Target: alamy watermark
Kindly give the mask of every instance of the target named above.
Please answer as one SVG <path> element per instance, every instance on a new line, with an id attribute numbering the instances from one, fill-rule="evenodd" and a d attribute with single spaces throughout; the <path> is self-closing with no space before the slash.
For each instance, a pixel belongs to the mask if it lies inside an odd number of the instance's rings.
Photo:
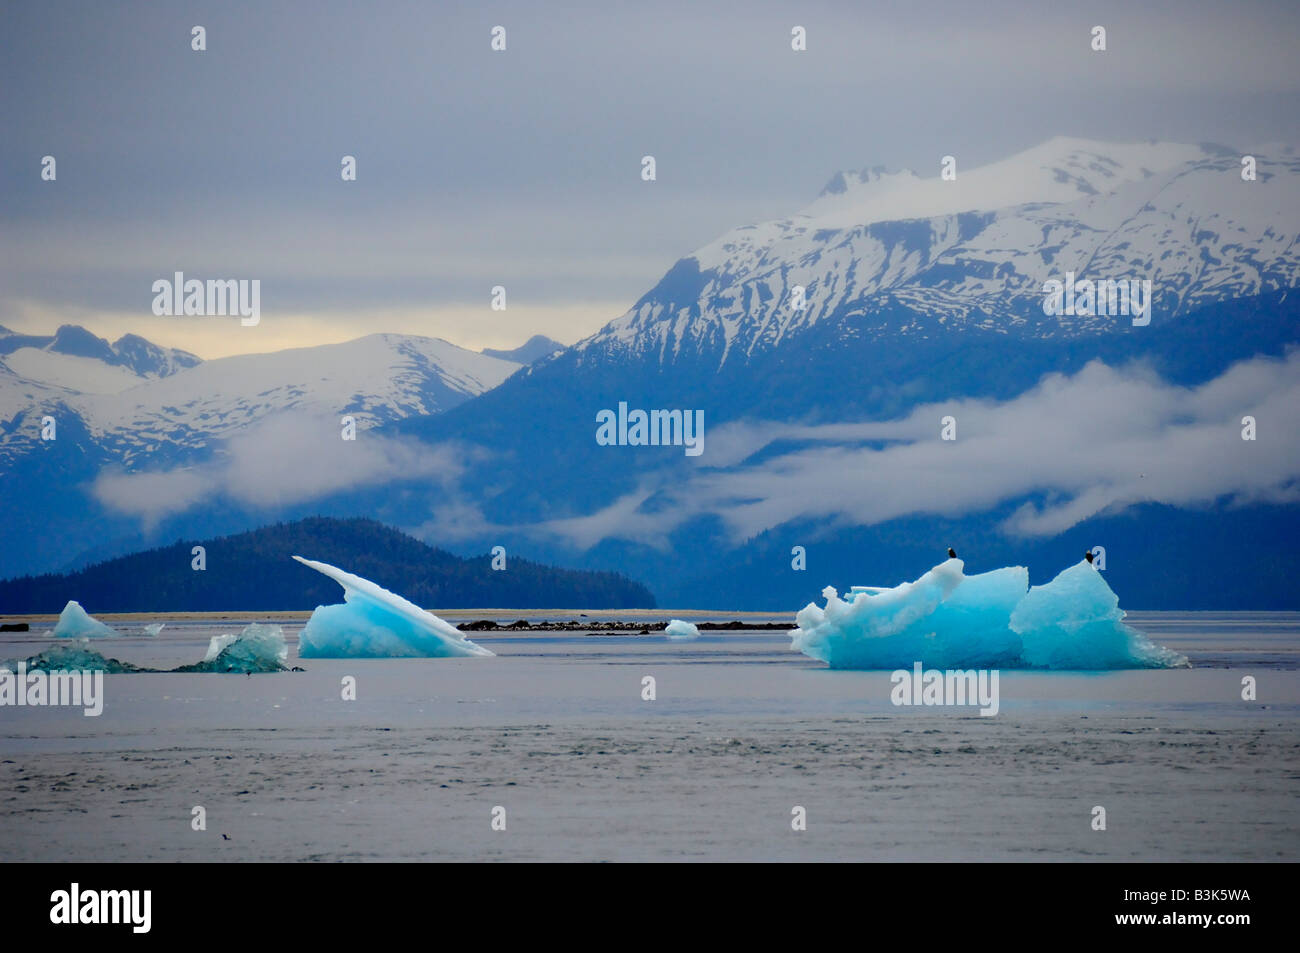
<path id="1" fill-rule="evenodd" d="M 892 687 L 890 698 L 894 706 L 980 706 L 980 716 L 994 716 L 999 712 L 999 670 L 923 670 L 921 662 L 916 662 L 912 670 L 898 669 L 891 674 Z"/>
<path id="2" fill-rule="evenodd" d="M 95 924 L 125 924 L 132 926 L 132 932 L 139 934 L 148 933 L 151 928 L 151 890 L 84 890 L 74 881 L 68 890 L 56 890 L 51 895 L 50 923 L 59 925 Z"/>
<path id="3" fill-rule="evenodd" d="M 157 316 L 241 316 L 241 325 L 248 327 L 255 326 L 260 322 L 260 279 L 209 279 L 205 282 L 198 279 L 185 279 L 183 272 L 175 272 L 174 280 L 158 279 L 151 285 L 155 296 L 152 305 L 152 313 Z"/>
<path id="4" fill-rule="evenodd" d="M 1132 326 L 1149 326 L 1151 314 L 1151 280 L 1129 279 L 1093 281 L 1089 279 L 1076 280 L 1074 271 L 1066 271 L 1065 280 L 1050 279 L 1043 284 L 1044 301 L 1042 306 L 1044 314 L 1051 316 L 1091 316 L 1095 315 L 1116 316 L 1132 316 Z"/>
<path id="5" fill-rule="evenodd" d="M 699 456 L 704 451 L 704 410 L 628 410 L 627 402 L 619 401 L 618 410 L 602 409 L 596 413 L 596 443 L 601 446 L 684 446 L 686 456 Z"/>
<path id="6" fill-rule="evenodd" d="M 103 671 L 61 671 L 47 672 L 43 670 L 28 671 L 26 661 L 18 661 L 15 672 L 6 666 L 0 668 L 0 706 L 65 707 L 83 707 L 85 717 L 97 717 L 103 713 Z"/>

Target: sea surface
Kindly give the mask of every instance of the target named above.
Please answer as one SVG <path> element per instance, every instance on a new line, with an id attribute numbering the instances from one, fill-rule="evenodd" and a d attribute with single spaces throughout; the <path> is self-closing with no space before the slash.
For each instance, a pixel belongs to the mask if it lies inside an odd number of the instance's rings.
<path id="1" fill-rule="evenodd" d="M 202 659 L 209 638 L 260 620 L 283 624 L 296 672 L 271 675 L 151 674 L 106 676 L 104 714 L 92 719 L 76 708 L 0 708 L 0 860 L 1068 860 L 1300 860 L 1300 613 L 1130 613 L 1127 622 L 1192 659 L 1193 669 L 1089 673 L 1001 672 L 999 714 L 982 718 L 974 708 L 894 707 L 889 672 L 837 672 L 790 649 L 784 631 L 705 632 L 697 642 L 671 642 L 661 634 L 471 632 L 499 657 L 459 659 L 296 660 L 304 613 L 98 616 L 124 635 L 93 643 L 104 655 L 151 667 L 171 667 Z M 586 613 L 588 620 L 790 622 L 788 615 L 659 611 Z M 29 632 L 0 634 L 0 658 L 25 658 L 47 646 L 48 616 Z M 466 610 L 440 613 L 451 620 L 582 619 L 576 612 Z M 140 633 L 154 621 L 168 623 L 157 639 Z M 1255 700 L 1241 698 L 1247 675 L 1255 680 Z M 1094 830 L 1097 806 L 1105 809 L 1106 828 Z M 355 680 L 355 701 L 342 698 L 348 678 Z"/>

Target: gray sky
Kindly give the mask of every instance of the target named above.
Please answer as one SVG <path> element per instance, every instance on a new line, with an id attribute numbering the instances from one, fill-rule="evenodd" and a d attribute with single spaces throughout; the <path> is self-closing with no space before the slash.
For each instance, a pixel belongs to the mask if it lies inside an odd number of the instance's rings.
<path id="1" fill-rule="evenodd" d="M 939 156 L 950 152 L 967 169 L 1061 134 L 1109 140 L 1214 141 L 1241 148 L 1288 139 L 1300 125 L 1300 71 L 1293 63 L 1300 4 L 1229 2 L 1043 4 L 983 2 L 887 3 L 428 3 L 76 3 L 6 2 L 0 24 L 0 325 L 40 332 L 73 321 L 111 337 L 129 330 L 208 356 L 346 339 L 377 330 L 429 334 L 470 346 L 510 346 L 539 331 L 571 343 L 622 312 L 678 258 L 736 225 L 788 214 L 811 200 L 835 170 L 881 164 L 935 175 Z M 263 319 L 256 329 L 235 320 L 154 318 L 150 285 L 180 269 L 191 277 L 261 278 Z M 358 157 L 358 182 L 340 181 L 342 155 Z M 1090 52 L 1089 29 L 1107 27 L 1108 52 Z M 508 287 L 508 311 L 489 310 L 490 288 Z M 190 27 L 207 27 L 207 52 L 190 51 Z M 790 51 L 790 28 L 807 28 L 808 52 Z M 640 181 L 640 158 L 656 156 L 658 181 Z M 506 26 L 508 50 L 491 52 L 489 30 Z M 40 160 L 57 157 L 57 182 L 40 181 Z"/>

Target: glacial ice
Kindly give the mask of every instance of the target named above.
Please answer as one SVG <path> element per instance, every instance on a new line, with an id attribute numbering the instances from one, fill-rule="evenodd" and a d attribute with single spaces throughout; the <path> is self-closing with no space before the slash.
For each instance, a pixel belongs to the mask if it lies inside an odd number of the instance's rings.
<path id="1" fill-rule="evenodd" d="M 165 626 L 165 623 L 151 623 L 144 626 L 144 630 L 145 634 L 151 637 L 158 637 Z"/>
<path id="2" fill-rule="evenodd" d="M 27 671 L 101 671 L 112 674 L 163 673 L 257 673 L 286 671 L 287 648 L 280 625 L 252 623 L 238 635 L 222 635 L 211 638 L 206 656 L 202 661 L 172 669 L 159 669 L 143 667 L 104 656 L 91 647 L 88 639 L 56 645 L 24 661 Z M 12 669 L 16 662 L 4 663 Z"/>
<path id="3" fill-rule="evenodd" d="M 1020 636 L 1022 644 L 1021 656 L 1027 666 L 1039 668 L 1073 669 L 1170 668 L 1191 666 L 1186 657 L 1150 641 L 1143 634 L 1123 623 L 1125 612 L 1118 607 L 1118 598 L 1098 572 L 1082 560 L 1058 574 L 1050 583 L 1032 588 L 1012 613 L 1009 626 Z"/>
<path id="4" fill-rule="evenodd" d="M 238 636 L 230 634 L 211 637 L 205 658 L 200 662 L 178 668 L 176 672 L 222 672 L 253 673 L 285 671 L 288 652 L 281 626 L 277 624 L 251 623 L 244 628 Z"/>
<path id="5" fill-rule="evenodd" d="M 105 638 L 116 637 L 120 634 L 110 627 L 88 615 L 77 601 L 69 600 L 62 612 L 50 636 L 56 638 Z"/>
<path id="6" fill-rule="evenodd" d="M 668 639 L 676 641 L 686 641 L 698 639 L 700 635 L 698 628 L 693 624 L 682 620 L 674 619 L 669 621 L 665 629 L 665 633 Z"/>
<path id="7" fill-rule="evenodd" d="M 86 672 L 101 671 L 109 674 L 142 673 L 157 671 L 106 657 L 89 647 L 89 642 L 81 642 L 55 645 L 37 655 L 22 660 L 28 672 L 41 671 L 48 672 Z M 9 660 L 0 665 L 14 671 L 18 660 Z"/>
<path id="8" fill-rule="evenodd" d="M 996 668 L 1032 668 L 1086 670 L 1181 667 L 1190 665 L 1185 657 L 1154 644 L 1124 622 L 1118 599 L 1097 570 L 1084 561 L 1063 571 L 1050 583 L 1030 589 L 1025 567 L 1009 567 L 966 577 L 962 560 L 951 558 L 911 582 L 880 591 L 852 593 L 842 600 L 832 588 L 824 589 L 825 609 L 811 603 L 797 614 L 791 647 L 838 669 L 908 669 L 918 662 L 927 667 L 947 669 Z"/>
<path id="9" fill-rule="evenodd" d="M 295 560 L 332 578 L 344 588 L 344 603 L 317 607 L 299 636 L 299 657 L 304 658 L 442 657 L 493 656 L 492 652 L 465 638 L 459 630 L 445 621 L 370 581 L 327 564 L 295 556 Z"/>

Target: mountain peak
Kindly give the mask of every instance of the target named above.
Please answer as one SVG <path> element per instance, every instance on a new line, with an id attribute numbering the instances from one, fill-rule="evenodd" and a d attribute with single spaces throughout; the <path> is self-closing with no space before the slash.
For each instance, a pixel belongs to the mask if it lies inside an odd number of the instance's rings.
<path id="1" fill-rule="evenodd" d="M 113 343 L 112 349 L 122 363 L 138 375 L 164 377 L 182 369 L 198 365 L 202 360 L 192 353 L 176 348 L 163 348 L 136 334 L 126 333 Z"/>
<path id="2" fill-rule="evenodd" d="M 68 324 L 59 326 L 49 343 L 45 346 L 45 350 L 70 356 L 95 358 L 109 363 L 117 363 L 115 354 L 109 342 L 80 326 Z"/>
<path id="3" fill-rule="evenodd" d="M 536 334 L 531 337 L 521 346 L 511 349 L 497 349 L 485 348 L 480 351 L 483 355 L 527 365 L 535 362 L 565 348 L 563 344 L 541 334 Z"/>
<path id="4" fill-rule="evenodd" d="M 955 155 L 955 176 L 941 177 L 938 156 L 929 178 L 873 167 L 837 176 L 819 198 L 795 216 L 733 229 L 676 263 L 629 311 L 574 347 L 589 360 L 645 354 L 663 363 L 700 358 L 719 369 L 729 361 L 747 361 L 821 325 L 833 333 L 877 339 L 898 334 L 926 339 L 973 328 L 1032 337 L 1091 334 L 1114 326 L 1114 315 L 1084 313 L 1044 322 L 1041 290 L 1045 281 L 1073 271 L 1103 278 L 1142 278 L 1154 289 L 1150 305 L 1163 321 L 1219 301 L 1296 286 L 1295 213 L 1300 197 L 1300 160 L 1257 152 L 1261 179 L 1256 187 L 1241 189 L 1236 152 L 1169 142 L 1109 143 L 1062 136 L 983 166 Z"/>
<path id="5" fill-rule="evenodd" d="M 887 186 L 919 179 L 916 173 L 909 169 L 894 171 L 881 164 L 855 171 L 851 170 L 837 172 L 820 192 L 818 197 L 841 195 L 870 186 L 883 185 Z"/>

